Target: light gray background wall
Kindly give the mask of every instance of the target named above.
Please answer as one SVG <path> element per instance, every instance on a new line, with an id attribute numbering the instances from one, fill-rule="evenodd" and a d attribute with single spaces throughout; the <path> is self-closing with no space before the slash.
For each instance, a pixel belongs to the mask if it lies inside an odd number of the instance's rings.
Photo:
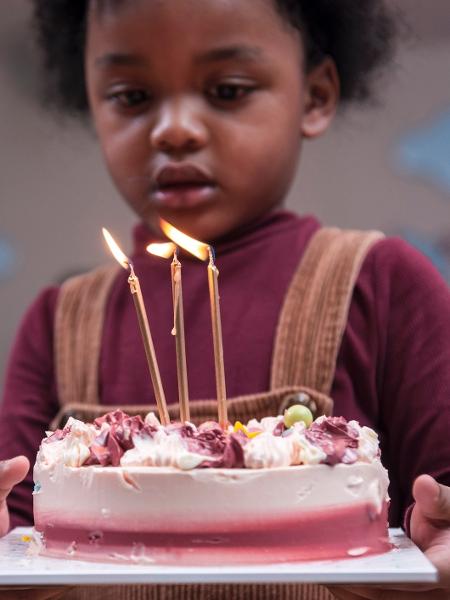
<path id="1" fill-rule="evenodd" d="M 32 46 L 28 29 L 29 7 L 27 0 L 1 0 L 0 12 L 0 239 L 7 240 L 16 252 L 15 272 L 0 281 L 0 384 L 4 372 L 6 357 L 21 315 L 40 289 L 68 274 L 108 260 L 99 233 L 101 225 L 109 226 L 126 247 L 133 218 L 122 204 L 105 174 L 93 135 L 79 126 L 59 123 L 42 109 L 37 102 L 36 53 Z M 393 142 L 405 132 L 424 122 L 432 115 L 450 106 L 449 64 L 450 54 L 450 8 L 447 0 L 397 0 L 406 12 L 416 37 L 399 54 L 395 70 L 383 87 L 383 107 L 373 110 L 353 111 L 336 123 L 327 137 L 306 146 L 299 173 L 288 201 L 288 206 L 304 213 L 315 212 L 325 223 L 350 227 L 379 228 L 389 233 L 397 233 L 402 226 L 424 234 L 448 235 L 450 230 L 450 198 L 444 192 L 401 173 L 391 166 Z"/>

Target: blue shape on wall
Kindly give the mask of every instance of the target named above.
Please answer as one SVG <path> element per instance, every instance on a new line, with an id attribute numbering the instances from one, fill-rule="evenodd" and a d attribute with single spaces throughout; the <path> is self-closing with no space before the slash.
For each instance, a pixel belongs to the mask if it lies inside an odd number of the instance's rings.
<path id="1" fill-rule="evenodd" d="M 9 241 L 5 238 L 0 237 L 0 281 L 4 280 L 11 276 L 14 271 L 16 263 L 16 254 L 12 245 Z"/>
<path id="2" fill-rule="evenodd" d="M 450 194 L 450 109 L 424 126 L 404 136 L 399 145 L 396 154 L 396 161 L 402 169 L 423 177 L 442 188 Z"/>

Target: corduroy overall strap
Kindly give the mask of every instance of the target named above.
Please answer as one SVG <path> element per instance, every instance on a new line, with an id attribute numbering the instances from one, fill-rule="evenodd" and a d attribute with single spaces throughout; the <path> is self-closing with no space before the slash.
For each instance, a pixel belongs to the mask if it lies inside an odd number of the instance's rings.
<path id="1" fill-rule="evenodd" d="M 300 385 L 312 388 L 329 397 L 334 376 L 337 356 L 346 324 L 354 286 L 365 257 L 373 244 L 384 237 L 382 233 L 377 231 L 366 232 L 331 228 L 322 228 L 312 238 L 294 276 L 285 299 L 277 329 L 272 362 L 271 390 L 288 385 Z"/>
<path id="2" fill-rule="evenodd" d="M 74 403 L 98 404 L 98 368 L 105 307 L 111 286 L 121 267 L 109 266 L 100 268 L 89 273 L 68 279 L 62 286 L 60 291 L 55 314 L 55 332 L 54 353 L 56 378 L 59 401 L 62 406 Z"/>

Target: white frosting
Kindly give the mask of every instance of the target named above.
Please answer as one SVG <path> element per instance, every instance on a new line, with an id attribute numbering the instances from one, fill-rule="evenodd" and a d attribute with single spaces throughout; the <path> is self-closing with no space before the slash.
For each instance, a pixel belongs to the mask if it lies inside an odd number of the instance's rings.
<path id="1" fill-rule="evenodd" d="M 53 469 L 43 464 L 35 464 L 34 477 L 41 489 L 34 497 L 35 517 L 37 521 L 47 520 L 53 523 L 66 522 L 68 517 L 68 498 L 70 498 L 70 519 L 80 525 L 97 530 L 104 517 L 126 529 L 140 530 L 153 515 L 157 515 L 158 528 L 163 531 L 215 530 L 218 522 L 227 523 L 227 527 L 239 529 L 254 525 L 256 503 L 259 519 L 288 518 L 297 514 L 299 510 L 358 505 L 367 501 L 377 513 L 386 497 L 388 482 L 386 472 L 378 461 L 371 464 L 360 463 L 330 467 L 326 465 L 296 466 L 265 469 L 196 469 L 185 471 L 168 467 L 110 467 L 88 466 L 73 468 L 60 465 Z M 230 509 L 234 516 L 230 520 Z"/>
<path id="2" fill-rule="evenodd" d="M 250 430 L 265 431 L 271 433 L 276 427 L 283 419 L 283 415 L 279 415 L 275 417 L 265 417 L 260 420 L 253 419 L 248 422 L 247 427 Z"/>
<path id="3" fill-rule="evenodd" d="M 360 434 L 359 441 L 358 453 L 360 460 L 364 460 L 367 462 L 371 462 L 379 457 L 379 443 L 378 436 L 375 431 L 370 428 L 366 426 L 362 426 Z"/>
<path id="4" fill-rule="evenodd" d="M 88 446 L 81 442 L 76 442 L 72 441 L 65 450 L 63 456 L 63 461 L 66 466 L 75 467 L 79 467 L 83 465 L 90 455 L 90 451 Z"/>
<path id="5" fill-rule="evenodd" d="M 146 416 L 144 420 L 145 424 L 157 429 L 163 428 L 160 422 L 156 416 L 153 412 L 149 412 Z"/>
<path id="6" fill-rule="evenodd" d="M 145 466 L 174 467 L 183 470 L 188 470 L 196 467 L 205 460 L 205 456 L 189 452 L 183 440 L 179 435 L 173 434 L 167 434 L 162 428 L 155 433 L 153 437 L 138 435 L 133 436 L 133 440 L 135 447 L 125 452 L 120 461 L 121 466 Z"/>
<path id="7" fill-rule="evenodd" d="M 302 432 L 299 427 L 300 431 L 296 430 L 290 435 L 282 439 L 287 439 L 291 444 L 291 465 L 298 465 L 302 464 L 306 465 L 311 465 L 318 464 L 326 459 L 326 453 L 320 448 L 310 443 Z M 302 430 L 306 430 L 304 426 Z"/>
<path id="8" fill-rule="evenodd" d="M 244 448 L 244 458 L 245 466 L 252 469 L 269 468 L 284 467 L 291 465 L 291 450 L 289 442 L 287 442 L 287 438 L 277 437 L 268 432 L 264 432 L 250 440 Z"/>
<path id="9" fill-rule="evenodd" d="M 36 463 L 49 466 L 53 466 L 61 461 L 64 452 L 65 442 L 64 438 L 63 440 L 55 441 L 41 444 L 39 451 L 37 456 Z"/>
<path id="10" fill-rule="evenodd" d="M 94 426 L 86 424 L 79 420 L 70 417 L 67 422 L 65 429 L 71 431 L 62 440 L 52 441 L 44 441 L 41 445 L 37 458 L 37 462 L 41 462 L 50 466 L 61 463 L 66 466 L 77 467 L 82 466 L 90 455 L 89 448 L 98 433 Z"/>
<path id="11" fill-rule="evenodd" d="M 379 442 L 377 433 L 372 429 L 366 426 L 361 427 L 357 421 L 353 420 L 347 424 L 358 432 L 358 447 L 356 451 L 358 459 L 363 462 L 373 462 L 374 460 L 378 460 L 380 452 L 379 451 Z"/>

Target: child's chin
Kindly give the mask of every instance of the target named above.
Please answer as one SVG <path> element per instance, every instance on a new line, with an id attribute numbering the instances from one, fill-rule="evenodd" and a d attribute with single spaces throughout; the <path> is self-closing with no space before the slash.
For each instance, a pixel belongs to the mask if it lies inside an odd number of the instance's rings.
<path id="1" fill-rule="evenodd" d="M 218 211 L 212 210 L 206 210 L 204 206 L 199 207 L 173 210 L 167 209 L 158 209 L 159 216 L 179 230 L 189 236 L 205 243 L 212 244 L 231 233 L 234 228 Z"/>

